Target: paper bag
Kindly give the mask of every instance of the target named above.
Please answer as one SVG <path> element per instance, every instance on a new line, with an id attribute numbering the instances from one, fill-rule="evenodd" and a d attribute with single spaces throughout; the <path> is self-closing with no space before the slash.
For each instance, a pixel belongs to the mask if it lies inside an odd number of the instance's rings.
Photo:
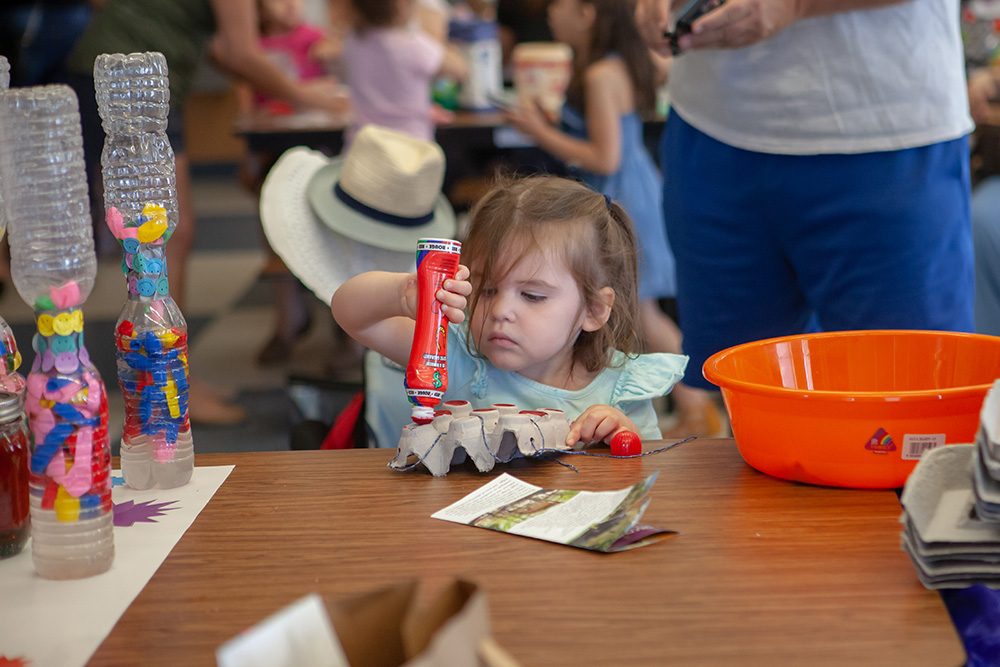
<path id="1" fill-rule="evenodd" d="M 328 603 L 329 615 L 350 665 L 378 667 L 449 667 L 455 665 L 494 667 L 514 667 L 518 664 L 491 639 L 486 595 L 474 583 L 458 580 L 449 584 L 425 606 L 416 607 L 417 581 L 405 582 L 348 600 Z"/>

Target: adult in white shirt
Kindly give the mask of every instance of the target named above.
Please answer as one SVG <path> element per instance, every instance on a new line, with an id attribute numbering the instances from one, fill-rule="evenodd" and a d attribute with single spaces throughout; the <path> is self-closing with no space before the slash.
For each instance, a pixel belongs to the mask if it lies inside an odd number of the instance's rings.
<path id="1" fill-rule="evenodd" d="M 692 33 L 681 38 L 669 81 L 672 110 L 662 142 L 665 220 L 677 263 L 680 318 L 691 371 L 685 381 L 706 386 L 699 371 L 707 355 L 747 340 L 820 329 L 913 328 L 971 330 L 973 282 L 967 134 L 972 130 L 965 87 L 957 0 L 730 0 L 695 21 Z M 668 0 L 639 0 L 636 19 L 653 49 L 667 52 Z"/>

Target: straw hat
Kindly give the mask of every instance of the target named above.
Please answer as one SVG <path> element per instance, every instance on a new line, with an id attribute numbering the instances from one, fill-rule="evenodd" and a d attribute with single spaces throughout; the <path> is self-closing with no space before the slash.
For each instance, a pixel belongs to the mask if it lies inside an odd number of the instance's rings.
<path id="1" fill-rule="evenodd" d="M 440 190 L 444 175 L 444 155 L 438 144 L 370 124 L 360 129 L 347 153 L 331 160 L 319 152 L 298 146 L 285 152 L 273 166 L 263 184 L 260 199 L 260 213 L 263 229 L 272 247 L 291 271 L 324 302 L 329 303 L 335 290 L 349 277 L 368 270 L 413 271 L 417 239 L 427 237 L 451 238 L 457 230 L 453 211 Z"/>

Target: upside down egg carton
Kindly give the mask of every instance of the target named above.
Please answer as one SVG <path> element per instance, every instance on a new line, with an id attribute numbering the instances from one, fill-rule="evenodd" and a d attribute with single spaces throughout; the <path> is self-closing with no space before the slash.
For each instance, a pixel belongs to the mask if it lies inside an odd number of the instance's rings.
<path id="1" fill-rule="evenodd" d="M 569 430 L 569 423 L 563 411 L 557 409 L 521 410 L 513 404 L 495 404 L 487 408 L 473 409 L 469 401 L 447 401 L 435 413 L 434 419 L 428 424 L 409 424 L 403 427 L 396 453 L 388 466 L 397 470 L 409 470 L 423 464 L 434 476 L 445 476 L 452 465 L 460 465 L 470 457 L 480 472 L 490 471 L 497 462 L 506 463 L 516 458 L 536 456 L 544 452 L 572 449 L 564 443 Z"/>

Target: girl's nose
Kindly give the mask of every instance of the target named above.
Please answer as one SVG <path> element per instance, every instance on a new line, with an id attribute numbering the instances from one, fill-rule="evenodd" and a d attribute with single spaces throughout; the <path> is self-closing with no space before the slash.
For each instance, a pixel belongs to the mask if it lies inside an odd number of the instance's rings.
<path id="1" fill-rule="evenodd" d="M 491 298 L 490 309 L 490 314 L 493 319 L 499 321 L 508 321 L 512 320 L 514 315 L 513 300 L 507 296 L 503 292 L 499 292 Z"/>

